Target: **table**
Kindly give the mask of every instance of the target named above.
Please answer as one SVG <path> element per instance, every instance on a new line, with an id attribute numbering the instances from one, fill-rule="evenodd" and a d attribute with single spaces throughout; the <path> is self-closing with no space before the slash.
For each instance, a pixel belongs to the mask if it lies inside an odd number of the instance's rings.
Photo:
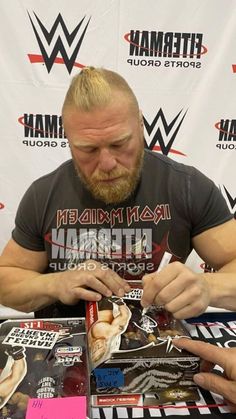
<path id="1" fill-rule="evenodd" d="M 179 403 L 172 407 L 168 406 L 161 408 L 126 408 L 122 407 L 114 408 L 110 407 L 100 409 L 96 408 L 92 409 L 92 419 L 137 419 L 141 418 L 145 419 L 162 418 L 178 419 L 182 416 L 187 418 L 190 417 L 196 419 L 208 419 L 212 418 L 231 419 L 236 418 L 236 414 L 230 413 L 220 396 L 208 392 L 204 390 L 200 390 L 200 400 L 195 403 Z M 236 347 L 236 313 L 232 312 L 215 312 L 213 313 L 206 313 L 199 317 L 190 319 L 186 322 L 188 328 L 192 336 L 208 342 L 216 344 L 223 347 Z"/>
<path id="2" fill-rule="evenodd" d="M 200 394 L 200 400 L 195 403 L 186 403 L 180 402 L 172 406 L 165 406 L 157 408 L 140 408 L 142 407 L 130 408 L 121 407 L 115 408 L 93 408 L 90 415 L 91 419 L 146 419 L 163 418 L 178 419 L 182 417 L 197 419 L 208 419 L 213 418 L 229 419 L 236 418 L 236 414 L 230 414 L 221 397 L 203 390 L 199 390 Z M 186 326 L 189 330 L 192 336 L 223 347 L 236 347 L 236 313 L 228 312 L 216 312 L 212 313 L 207 313 L 197 318 L 190 319 L 186 322 Z"/>

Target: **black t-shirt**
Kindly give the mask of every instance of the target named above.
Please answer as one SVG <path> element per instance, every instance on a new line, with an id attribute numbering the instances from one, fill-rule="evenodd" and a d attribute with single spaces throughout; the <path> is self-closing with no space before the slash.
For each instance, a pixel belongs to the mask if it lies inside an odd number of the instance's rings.
<path id="1" fill-rule="evenodd" d="M 225 201 L 219 190 L 211 180 L 193 167 L 178 163 L 163 155 L 145 150 L 144 162 L 140 181 L 134 193 L 124 202 L 117 205 L 106 205 L 102 202 L 94 199 L 81 182 L 75 171 L 72 160 L 67 161 L 52 172 L 36 180 L 25 193 L 17 211 L 15 228 L 12 234 L 14 240 L 24 248 L 36 251 L 46 251 L 48 256 L 48 272 L 76 269 L 77 264 L 89 259 L 98 260 L 115 270 L 123 277 L 129 280 L 142 278 L 143 274 L 157 270 L 162 259 L 167 255 L 169 261 L 178 260 L 184 264 L 192 249 L 192 238 L 197 235 L 232 218 Z M 63 311 L 65 316 L 75 315 L 75 307 L 67 307 L 68 311 Z M 62 315 L 61 311 L 58 313 L 54 306 L 54 316 Z"/>

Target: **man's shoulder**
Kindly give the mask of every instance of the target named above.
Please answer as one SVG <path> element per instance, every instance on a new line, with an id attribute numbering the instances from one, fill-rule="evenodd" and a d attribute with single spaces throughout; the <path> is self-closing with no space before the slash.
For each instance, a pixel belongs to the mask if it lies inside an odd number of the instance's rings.
<path id="1" fill-rule="evenodd" d="M 176 172 L 181 173 L 184 175 L 192 175 L 193 173 L 196 169 L 192 166 L 187 165 L 176 161 L 165 155 L 161 154 L 160 153 L 148 150 L 145 150 L 145 158 L 144 158 L 146 170 L 152 171 L 152 169 L 156 167 L 159 172 L 156 173 L 160 175 L 160 170 L 162 170 L 166 172 Z"/>
<path id="2" fill-rule="evenodd" d="M 35 186 L 40 185 L 46 184 L 50 184 L 55 181 L 59 180 L 62 181 L 66 179 L 68 175 L 74 175 L 75 171 L 72 159 L 70 159 L 64 162 L 55 169 L 52 171 L 36 179 L 33 183 Z"/>

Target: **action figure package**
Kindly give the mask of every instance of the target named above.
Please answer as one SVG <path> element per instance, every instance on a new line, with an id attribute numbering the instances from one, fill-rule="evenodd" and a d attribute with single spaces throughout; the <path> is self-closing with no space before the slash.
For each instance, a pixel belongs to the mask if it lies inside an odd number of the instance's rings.
<path id="1" fill-rule="evenodd" d="M 89 392 L 89 387 L 86 337 L 84 317 L 74 319 L 37 319 L 9 320 L 2 323 L 0 329 L 0 412 L 0 419 L 21 419 L 25 418 L 29 398 L 37 398 L 42 399 L 81 396 L 87 396 Z M 87 409 L 89 409 L 89 400 L 87 400 Z"/>
<path id="2" fill-rule="evenodd" d="M 88 334 L 88 346 L 91 377 L 90 382 L 92 405 L 96 406 L 107 405 L 145 405 L 144 399 L 153 395 L 156 405 L 184 401 L 193 401 L 200 400 L 196 385 L 193 381 L 193 375 L 199 371 L 200 358 L 174 346 L 173 339 L 182 336 L 190 337 L 182 322 L 174 319 L 172 315 L 161 307 L 152 306 L 147 309 L 143 309 L 140 303 L 142 292 L 142 287 L 140 282 L 134 284 L 130 283 L 133 289 L 123 297 L 105 297 L 98 302 L 87 302 L 86 323 Z"/>

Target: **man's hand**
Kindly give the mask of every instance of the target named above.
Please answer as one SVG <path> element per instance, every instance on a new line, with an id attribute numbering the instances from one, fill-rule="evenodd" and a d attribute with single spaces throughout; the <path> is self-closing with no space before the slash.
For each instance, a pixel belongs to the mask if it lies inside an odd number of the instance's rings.
<path id="1" fill-rule="evenodd" d="M 159 272 L 146 275 L 143 278 L 143 294 L 141 302 L 142 306 L 146 307 L 152 304 L 163 306 L 178 319 L 185 319 L 203 313 L 209 304 L 210 300 L 210 295 L 209 286 L 207 281 L 202 274 L 198 274 L 194 273 L 188 268 L 180 262 L 173 262 L 166 266 Z"/>
<path id="2" fill-rule="evenodd" d="M 63 303 L 69 305 L 77 304 L 78 300 L 97 301 L 101 299 L 102 295 L 108 297 L 112 295 L 116 295 L 120 297 L 123 297 L 125 293 L 130 291 L 130 285 L 112 270 L 98 262 L 93 260 L 89 260 L 77 266 L 77 269 L 72 271 L 68 270 L 58 274 L 55 274 L 55 280 L 53 281 L 51 292 L 55 296 Z"/>
<path id="3" fill-rule="evenodd" d="M 222 395 L 231 412 L 236 412 L 236 348 L 220 348 L 211 344 L 184 338 L 183 338 L 173 340 L 175 346 L 186 350 L 196 355 L 200 356 L 203 360 L 202 366 L 201 368 L 202 372 L 194 375 L 194 379 L 195 383 L 205 389 L 213 392 Z M 209 372 L 216 364 L 220 366 L 224 369 L 224 377 Z"/>

